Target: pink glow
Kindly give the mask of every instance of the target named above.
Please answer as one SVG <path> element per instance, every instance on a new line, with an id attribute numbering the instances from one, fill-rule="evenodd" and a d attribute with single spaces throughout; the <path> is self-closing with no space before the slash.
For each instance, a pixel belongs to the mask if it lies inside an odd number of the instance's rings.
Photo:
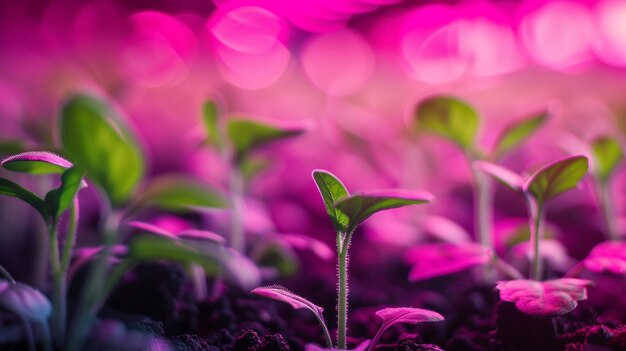
<path id="1" fill-rule="evenodd" d="M 617 66 L 626 66 L 626 2 L 619 0 L 606 0 L 598 4 L 595 10 L 596 20 L 596 24 L 598 31 L 594 39 L 594 51 L 599 58 L 607 63 Z"/>

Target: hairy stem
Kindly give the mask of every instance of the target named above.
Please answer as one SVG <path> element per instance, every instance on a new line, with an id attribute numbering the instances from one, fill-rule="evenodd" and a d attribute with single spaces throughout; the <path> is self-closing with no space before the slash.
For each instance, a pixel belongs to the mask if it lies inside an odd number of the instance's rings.
<path id="1" fill-rule="evenodd" d="M 316 313 L 315 314 L 315 315 L 323 330 L 323 332 L 327 348 L 333 348 L 333 345 L 329 330 L 328 329 L 325 322 L 324 318 Z"/>
<path id="2" fill-rule="evenodd" d="M 63 345 L 65 339 L 66 309 L 66 275 L 61 264 L 61 259 L 59 251 L 58 225 L 58 221 L 54 221 L 49 227 L 50 241 L 50 257 L 53 280 L 53 291 L 52 302 L 53 306 L 52 327 L 55 342 L 57 346 Z"/>
<path id="3" fill-rule="evenodd" d="M 611 240 L 615 241 L 619 239 L 619 232 L 615 218 L 615 211 L 610 189 L 609 182 L 605 181 L 599 180 L 595 182 L 598 205 L 606 228 L 607 240 Z"/>
<path id="4" fill-rule="evenodd" d="M 529 217 L 530 223 L 531 245 L 533 249 L 533 260 L 531 268 L 530 277 L 532 279 L 538 281 L 542 280 L 542 270 L 543 272 L 542 261 L 540 251 L 540 243 L 542 239 L 542 228 L 543 206 L 542 201 L 536 201 L 529 197 L 528 196 Z"/>
<path id="5" fill-rule="evenodd" d="M 338 254 L 338 275 L 339 279 L 338 288 L 338 307 L 337 305 L 338 314 L 337 349 L 346 349 L 347 325 L 347 320 L 348 302 L 347 298 L 348 294 L 348 267 L 349 259 L 348 252 L 353 231 L 354 230 L 349 230 L 345 236 L 338 234 L 337 238 L 338 242 L 337 244 L 339 249 Z"/>
<path id="6" fill-rule="evenodd" d="M 245 215 L 244 210 L 244 180 L 237 162 L 233 162 L 229 182 L 229 191 L 231 210 L 231 244 L 233 248 L 239 252 L 245 252 L 245 243 L 244 220 Z"/>

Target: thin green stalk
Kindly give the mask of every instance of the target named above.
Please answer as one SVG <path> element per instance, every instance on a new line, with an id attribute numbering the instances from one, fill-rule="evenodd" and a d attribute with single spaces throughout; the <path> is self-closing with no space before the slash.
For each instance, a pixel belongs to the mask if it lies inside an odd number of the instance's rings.
<path id="1" fill-rule="evenodd" d="M 340 349 L 346 349 L 347 325 L 348 299 L 347 301 L 348 289 L 348 268 L 349 258 L 348 251 L 353 230 L 349 230 L 346 236 L 338 235 L 338 248 L 340 248 L 338 254 L 338 275 L 339 279 L 338 294 L 338 315 L 337 348 Z"/>
<path id="2" fill-rule="evenodd" d="M 244 202 L 243 198 L 244 188 L 244 181 L 239 166 L 236 162 L 233 163 L 230 174 L 229 183 L 229 193 L 231 209 L 231 246 L 240 253 L 245 251 L 244 212 Z"/>
<path id="3" fill-rule="evenodd" d="M 109 214 L 106 218 L 104 233 L 104 247 L 93 265 L 83 288 L 79 302 L 77 312 L 72 324 L 71 333 L 67 345 L 66 351 L 76 351 L 81 350 L 83 345 L 94 322 L 101 303 L 102 288 L 107 280 L 107 276 L 108 260 L 110 256 L 112 247 L 115 243 L 117 239 L 117 233 L 121 219 L 124 218 L 123 213 L 114 211 L 108 211 Z"/>
<path id="4" fill-rule="evenodd" d="M 615 213 L 613 200 L 611 194 L 610 186 L 608 181 L 598 180 L 595 182 L 596 188 L 596 194 L 597 194 L 600 211 L 603 218 L 603 221 L 606 227 L 607 235 L 607 240 L 615 241 L 619 239 L 619 232 L 615 218 Z"/>
<path id="5" fill-rule="evenodd" d="M 328 329 L 324 320 L 323 316 L 318 316 L 317 312 L 315 315 L 323 330 L 323 332 L 326 344 L 328 348 L 333 348 L 333 345 L 329 330 Z"/>
<path id="6" fill-rule="evenodd" d="M 8 280 L 10 284 L 15 284 L 16 282 L 10 273 L 1 265 L 0 266 L 0 274 L 2 275 Z"/>
<path id="7" fill-rule="evenodd" d="M 378 343 L 382 335 L 386 328 L 383 328 L 383 326 L 381 326 L 372 340 L 369 345 L 367 349 L 367 351 L 373 351 L 375 347 Z"/>
<path id="8" fill-rule="evenodd" d="M 492 192 L 490 179 L 487 175 L 471 166 L 475 183 L 474 205 L 475 227 L 479 242 L 487 248 L 493 248 L 492 221 Z M 470 156 L 469 161 L 473 163 L 476 159 Z"/>
<path id="9" fill-rule="evenodd" d="M 59 346 L 63 345 L 65 337 L 66 312 L 66 274 L 62 268 L 59 250 L 58 227 L 58 221 L 54 221 L 49 227 L 50 241 L 50 256 L 53 280 L 53 291 L 52 302 L 53 306 L 52 325 L 52 329 L 54 336 L 55 343 Z"/>
<path id="10" fill-rule="evenodd" d="M 542 270 L 543 272 L 542 261 L 540 251 L 540 243 L 542 239 L 542 228 L 543 206 L 542 202 L 533 200 L 529 196 L 528 200 L 531 241 L 531 245 L 533 248 L 533 260 L 530 274 L 531 274 L 530 278 L 537 281 L 542 280 Z"/>
<path id="11" fill-rule="evenodd" d="M 64 272 L 67 272 L 70 262 L 72 256 L 72 252 L 75 244 L 77 227 L 79 216 L 79 203 L 77 198 L 75 198 L 71 207 L 70 207 L 68 228 L 62 253 L 61 263 L 61 267 Z"/>

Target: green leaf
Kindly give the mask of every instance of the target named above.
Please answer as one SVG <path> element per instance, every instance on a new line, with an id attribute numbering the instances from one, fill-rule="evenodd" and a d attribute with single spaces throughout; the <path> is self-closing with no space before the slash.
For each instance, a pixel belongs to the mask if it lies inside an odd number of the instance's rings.
<path id="1" fill-rule="evenodd" d="M 591 146 L 593 158 L 593 170 L 597 177 L 602 181 L 607 181 L 609 177 L 624 158 L 623 150 L 618 140 L 609 136 L 603 136 L 595 139 L 591 142 Z"/>
<path id="2" fill-rule="evenodd" d="M 76 167 L 72 167 L 63 173 L 61 181 L 61 185 L 59 188 L 52 190 L 46 194 L 45 203 L 48 213 L 56 220 L 71 206 L 76 195 L 83 184 L 83 172 Z"/>
<path id="3" fill-rule="evenodd" d="M 217 104 L 211 100 L 207 100 L 204 104 L 202 110 L 202 115 L 207 137 L 207 142 L 211 145 L 218 147 L 221 145 L 222 141 L 221 134 L 220 134 L 218 118 L 219 118 L 219 110 Z"/>
<path id="4" fill-rule="evenodd" d="M 43 200 L 33 193 L 17 184 L 9 180 L 4 178 L 0 178 L 0 195 L 15 197 L 24 201 L 36 209 L 46 222 L 48 221 L 48 217 L 44 202 Z"/>
<path id="5" fill-rule="evenodd" d="M 285 138 L 297 136 L 304 133 L 305 128 L 284 128 L 256 121 L 244 119 L 232 119 L 228 121 L 227 129 L 227 133 L 231 143 L 236 153 L 237 160 L 241 161 L 248 152 L 272 142 Z"/>
<path id="6" fill-rule="evenodd" d="M 299 271 L 300 266 L 297 254 L 287 245 L 277 242 L 271 242 L 264 246 L 255 260 L 258 265 L 262 267 L 271 267 L 276 269 L 280 275 L 280 277 L 290 277 L 295 275 Z"/>
<path id="7" fill-rule="evenodd" d="M 349 223 L 349 219 L 343 212 L 339 211 L 335 208 L 335 203 L 340 199 L 349 196 L 348 191 L 340 180 L 330 172 L 323 170 L 313 170 L 312 176 L 322 197 L 327 213 L 337 231 L 346 232 Z"/>
<path id="8" fill-rule="evenodd" d="M 60 127 L 61 142 L 68 158 L 85 171 L 86 175 L 96 183 L 106 192 L 114 206 L 118 206 L 129 199 L 135 187 L 143 177 L 144 171 L 144 159 L 139 147 L 129 132 L 119 126 L 114 124 L 112 111 L 102 102 L 91 97 L 77 95 L 68 100 L 61 110 Z"/>
<path id="9" fill-rule="evenodd" d="M 549 115 L 548 111 L 544 110 L 528 118 L 514 122 L 505 128 L 498 138 L 493 151 L 493 159 L 497 159 L 501 157 L 505 154 L 511 151 L 517 147 L 541 127 L 547 119 Z"/>
<path id="10" fill-rule="evenodd" d="M 418 193 L 399 191 L 386 191 L 384 192 L 376 192 L 357 194 L 343 198 L 336 202 L 334 207 L 346 215 L 349 219 L 348 231 L 352 231 L 365 220 L 375 213 L 390 209 L 419 204 L 424 204 L 432 202 L 434 198 L 431 194 L 425 193 Z"/>
<path id="11" fill-rule="evenodd" d="M 463 101 L 449 96 L 435 96 L 426 99 L 419 103 L 416 110 L 416 130 L 424 130 L 433 133 L 450 140 L 466 151 L 474 151 L 474 145 L 478 130 L 480 121 L 477 113 L 470 105 Z"/>
<path id="12" fill-rule="evenodd" d="M 240 170 L 244 180 L 247 184 L 249 182 L 257 175 L 268 169 L 272 164 L 271 160 L 265 158 L 251 157 L 247 157 L 241 162 L 240 166 Z"/>
<path id="13" fill-rule="evenodd" d="M 582 155 L 577 155 L 561 159 L 547 165 L 539 170 L 529 178 L 524 186 L 524 191 L 536 198 L 539 204 L 551 199 L 567 191 L 575 188 L 588 171 L 588 158 Z"/>
<path id="14" fill-rule="evenodd" d="M 135 205 L 140 208 L 152 206 L 171 211 L 178 212 L 188 212 L 192 209 L 197 207 L 214 208 L 224 208 L 228 206 L 227 201 L 218 191 L 195 179 L 189 177 L 169 175 L 159 177 L 150 182 L 143 193 L 139 198 Z"/>
<path id="15" fill-rule="evenodd" d="M 139 261 L 163 259 L 164 260 L 169 260 L 185 264 L 195 263 L 200 265 L 204 268 L 206 273 L 216 273 L 218 270 L 218 264 L 215 258 L 219 254 L 217 251 L 212 255 L 206 251 L 205 247 L 202 251 L 181 242 L 175 239 L 153 236 L 147 236 L 143 235 L 134 238 L 130 243 L 128 253 L 130 258 Z"/>
<path id="16" fill-rule="evenodd" d="M 62 174 L 67 168 L 72 167 L 72 163 L 58 155 L 50 152 L 42 151 L 31 151 L 13 155 L 1 161 L 0 165 L 8 170 L 33 174 Z"/>

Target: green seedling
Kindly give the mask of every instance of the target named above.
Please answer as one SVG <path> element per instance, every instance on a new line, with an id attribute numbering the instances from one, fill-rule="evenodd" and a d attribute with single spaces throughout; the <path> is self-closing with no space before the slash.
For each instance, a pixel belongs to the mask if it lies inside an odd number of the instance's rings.
<path id="1" fill-rule="evenodd" d="M 349 257 L 348 252 L 352 237 L 357 227 L 372 215 L 380 211 L 412 205 L 430 203 L 433 198 L 431 194 L 396 191 L 365 192 L 351 195 L 340 180 L 330 172 L 322 170 L 316 170 L 311 173 L 320 193 L 327 213 L 332 222 L 336 232 L 336 236 L 338 263 L 338 279 L 337 316 L 338 330 L 336 347 L 341 350 L 346 349 L 348 297 L 348 265 Z M 296 308 L 308 308 L 314 312 L 322 325 L 321 309 L 317 306 L 298 296 L 279 287 L 257 288 L 256 293 L 289 303 Z M 327 347 L 333 347 L 327 328 L 323 325 Z M 295 304 L 295 298 L 300 304 Z"/>
<path id="2" fill-rule="evenodd" d="M 495 178 L 508 187 L 524 196 L 527 202 L 531 234 L 531 245 L 533 249 L 533 257 L 529 280 L 519 279 L 515 280 L 498 282 L 496 287 L 500 292 L 501 299 L 505 301 L 514 302 L 517 308 L 524 313 L 538 317 L 548 318 L 568 313 L 576 307 L 577 301 L 586 299 L 586 288 L 591 282 L 582 279 L 564 278 L 554 280 L 542 281 L 542 261 L 540 253 L 540 245 L 543 235 L 543 226 L 544 208 L 547 202 L 563 193 L 576 188 L 588 171 L 588 158 L 582 155 L 577 155 L 560 159 L 541 168 L 526 180 L 521 176 L 505 168 L 485 162 L 477 162 L 475 166 Z"/>
<path id="3" fill-rule="evenodd" d="M 495 144 L 490 151 L 481 150 L 476 141 L 480 127 L 480 118 L 476 110 L 466 102 L 450 96 L 442 95 L 437 95 L 426 99 L 418 104 L 415 113 L 415 130 L 420 131 L 425 131 L 442 137 L 456 144 L 464 154 L 470 165 L 479 160 L 495 162 L 517 148 L 544 124 L 549 115 L 547 110 L 537 112 L 526 118 L 513 122 L 502 131 Z M 489 248 L 493 248 L 492 228 L 492 201 L 491 186 L 488 178 L 474 167 L 470 167 L 474 180 L 475 218 L 476 232 L 480 243 Z"/>
<path id="4" fill-rule="evenodd" d="M 253 157 L 254 151 L 270 143 L 280 140 L 302 135 L 308 128 L 301 126 L 284 126 L 277 123 L 271 124 L 254 120 L 239 118 L 233 118 L 226 120 L 221 116 L 217 103 L 209 100 L 203 106 L 203 120 L 206 133 L 206 143 L 218 151 L 223 161 L 229 168 L 229 177 L 228 190 L 231 215 L 231 230 L 230 243 L 232 247 L 241 252 L 245 251 L 246 245 L 243 225 L 245 216 L 244 209 L 245 183 L 255 175 L 267 168 L 269 164 L 267 160 Z"/>
<path id="5" fill-rule="evenodd" d="M 53 280 L 53 317 L 51 323 L 56 345 L 62 345 L 65 339 L 67 318 L 67 273 L 75 240 L 79 209 L 77 194 L 81 187 L 87 186 L 83 180 L 83 171 L 73 166 L 71 162 L 55 154 L 47 152 L 26 152 L 3 159 L 0 163 L 4 168 L 14 171 L 40 175 L 55 174 L 61 174 L 61 185 L 56 189 L 50 190 L 43 199 L 26 189 L 7 179 L 0 178 L 0 195 L 12 196 L 27 202 L 40 214 L 46 225 L 50 242 L 50 263 Z M 70 213 L 69 223 L 63 247 L 60 252 L 59 227 L 59 221 L 61 217 L 68 209 Z"/>

